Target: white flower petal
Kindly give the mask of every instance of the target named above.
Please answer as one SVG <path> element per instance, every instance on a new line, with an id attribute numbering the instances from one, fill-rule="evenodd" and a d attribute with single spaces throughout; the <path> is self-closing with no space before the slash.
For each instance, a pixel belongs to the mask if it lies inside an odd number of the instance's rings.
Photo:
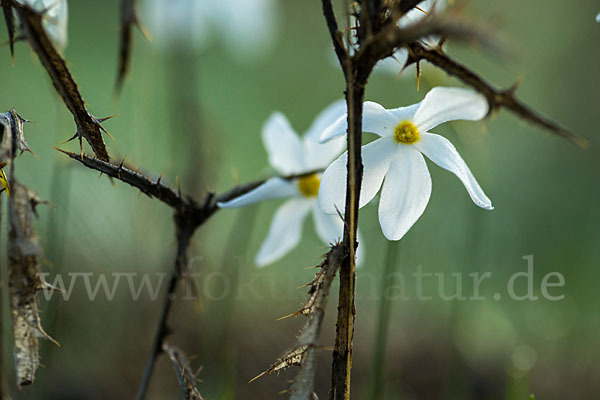
<path id="1" fill-rule="evenodd" d="M 346 103 L 344 99 L 340 99 L 330 105 L 318 115 L 309 129 L 304 136 L 305 156 L 305 164 L 307 170 L 325 168 L 342 152 L 345 146 L 346 142 L 342 136 L 323 144 L 319 143 L 320 135 L 324 132 L 341 117 L 344 117 L 346 112 Z"/>
<path id="2" fill-rule="evenodd" d="M 423 133 L 421 137 L 420 141 L 415 144 L 416 148 L 439 166 L 455 174 L 461 181 L 464 185 L 474 203 L 478 206 L 485 209 L 492 210 L 491 200 L 487 197 L 474 177 L 467 165 L 451 142 L 439 135 L 428 133 Z"/>
<path id="3" fill-rule="evenodd" d="M 341 117 L 346 114 L 346 103 L 345 99 L 339 99 L 328 106 L 320 113 L 316 117 L 312 124 L 305 134 L 305 140 L 315 142 L 319 142 L 319 138 L 322 133 Z"/>
<path id="4" fill-rule="evenodd" d="M 315 225 L 315 229 L 320 239 L 326 244 L 335 244 L 343 238 L 344 221 L 336 214 L 328 214 L 321 211 L 316 203 L 313 212 L 313 220 Z"/>
<path id="5" fill-rule="evenodd" d="M 301 237 L 303 221 L 306 215 L 311 209 L 314 201 L 305 199 L 291 199 L 284 203 L 276 212 L 272 220 L 268 235 L 267 236 L 255 258 L 255 262 L 257 266 L 261 267 L 276 261 L 285 255 L 299 243 Z"/>
<path id="6" fill-rule="evenodd" d="M 408 106 L 402 107 L 386 110 L 391 114 L 400 122 L 405 121 L 412 121 L 415 115 L 421 104 L 421 102 Z"/>
<path id="7" fill-rule="evenodd" d="M 597 14 L 596 18 L 596 22 L 599 22 L 600 24 L 600 13 L 598 14 Z"/>
<path id="8" fill-rule="evenodd" d="M 371 142 L 361 148 L 364 168 L 359 207 L 362 207 L 371 201 L 380 189 L 384 177 L 387 171 L 395 150 L 399 146 L 389 137 L 384 137 Z M 337 213 L 336 208 L 343 213 L 345 209 L 346 181 L 347 173 L 347 151 L 329 166 L 322 176 L 319 193 L 319 205 L 322 211 L 331 214 Z"/>
<path id="9" fill-rule="evenodd" d="M 331 125 L 320 134 L 319 141 L 320 143 L 324 143 L 329 141 L 335 138 L 339 138 L 347 133 L 347 113 L 341 116 Z"/>
<path id="10" fill-rule="evenodd" d="M 258 61 L 270 51 L 278 38 L 279 24 L 279 2 L 274 0 L 220 0 L 205 2 L 215 9 L 211 15 L 213 19 L 213 25 L 226 40 L 227 50 L 239 61 L 245 63 Z M 192 0 L 197 3 L 203 0 Z"/>
<path id="11" fill-rule="evenodd" d="M 311 142 L 306 141 L 304 144 L 305 146 L 305 171 L 325 169 L 335 159 L 339 156 L 346 146 L 346 139 L 343 137 L 338 137 L 325 143 Z"/>
<path id="12" fill-rule="evenodd" d="M 343 239 L 344 221 L 336 214 L 327 214 L 320 211 L 318 207 L 314 207 L 313 213 L 313 217 L 315 228 L 320 239 L 326 244 L 333 244 Z M 365 256 L 365 246 L 360 232 L 358 232 L 358 240 L 359 244 L 356 255 L 357 259 L 356 265 L 358 267 L 363 264 Z"/>
<path id="13" fill-rule="evenodd" d="M 262 133 L 263 141 L 269 157 L 269 161 L 271 165 L 283 174 L 287 174 L 303 172 L 304 168 L 304 151 L 302 143 L 285 116 L 279 112 L 274 112 L 268 119 L 263 126 Z"/>
<path id="14" fill-rule="evenodd" d="M 346 181 L 347 173 L 346 169 L 348 156 L 347 152 L 345 152 L 329 166 L 322 175 L 319 189 L 318 200 L 319 208 L 324 212 L 330 214 L 336 214 L 338 210 L 343 213 L 345 205 Z"/>
<path id="15" fill-rule="evenodd" d="M 191 0 L 171 0 L 167 2 L 163 0 L 144 0 L 141 5 L 144 16 L 143 20 L 147 23 L 154 43 L 162 50 L 170 50 L 174 45 L 188 47 L 194 50 L 201 50 L 208 44 L 211 34 L 210 23 L 211 15 L 216 11 L 213 3 Z"/>
<path id="16" fill-rule="evenodd" d="M 359 230 L 357 233 L 358 238 L 358 242 L 359 244 L 356 251 L 356 267 L 359 268 L 363 265 L 365 257 L 366 257 L 366 247 L 361 234 Z"/>
<path id="17" fill-rule="evenodd" d="M 421 104 L 414 117 L 413 122 L 421 132 L 425 132 L 445 122 L 453 120 L 479 120 L 485 117 L 488 111 L 488 103 L 484 96 L 471 90 L 459 88 L 435 87 L 428 92 Z"/>
<path id="18" fill-rule="evenodd" d="M 379 210 L 379 219 L 382 230 L 386 238 L 390 240 L 400 240 L 415 223 L 425 210 L 431 194 L 431 179 L 424 158 L 417 150 L 407 146 L 400 146 L 387 172 L 380 197 Z"/>
<path id="19" fill-rule="evenodd" d="M 382 106 L 377 103 L 368 101 L 363 103 L 363 115 L 362 128 L 363 132 L 369 132 L 377 134 L 380 136 L 392 136 L 395 128 L 399 121 Z M 347 134 L 347 114 L 337 119 L 335 123 L 331 125 L 328 129 L 324 131 L 320 138 L 321 143 L 326 142 L 332 139 Z"/>
<path id="20" fill-rule="evenodd" d="M 244 206 L 265 200 L 295 196 L 299 194 L 297 186 L 295 182 L 287 180 L 277 177 L 268 180 L 256 188 L 249 192 L 232 200 L 225 202 L 219 202 L 218 206 L 222 208 L 235 208 Z"/>
<path id="21" fill-rule="evenodd" d="M 44 12 L 42 19 L 43 26 L 49 38 L 61 53 L 66 48 L 68 40 L 68 34 L 67 30 L 68 26 L 68 7 L 67 0 L 17 0 L 18 3 L 28 5 L 39 12 Z"/>
<path id="22" fill-rule="evenodd" d="M 400 122 L 394 115 L 390 113 L 382 106 L 377 103 L 368 101 L 363 104 L 363 116 L 362 127 L 364 132 L 369 132 L 377 134 L 380 136 L 393 136 L 396 125 Z"/>
<path id="23" fill-rule="evenodd" d="M 386 72 L 391 74 L 398 75 L 402 70 L 406 63 L 408 59 L 408 52 L 405 48 L 401 48 L 396 50 L 393 55 L 384 59 L 379 61 L 376 65 L 374 72 Z M 404 73 L 402 76 L 406 76 Z"/>
<path id="24" fill-rule="evenodd" d="M 426 0 L 419 3 L 419 8 L 413 8 L 399 20 L 398 26 L 403 27 L 403 28 L 416 23 L 433 12 L 434 11 L 438 12 L 445 8 L 445 1 L 437 0 Z"/>

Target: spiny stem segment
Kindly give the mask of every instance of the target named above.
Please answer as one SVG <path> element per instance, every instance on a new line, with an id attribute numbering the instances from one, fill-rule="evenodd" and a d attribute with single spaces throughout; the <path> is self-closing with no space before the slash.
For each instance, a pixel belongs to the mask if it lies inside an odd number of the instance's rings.
<path id="1" fill-rule="evenodd" d="M 133 44 L 133 32 L 134 26 L 137 26 L 147 40 L 149 39 L 149 35 L 140 21 L 136 6 L 137 0 L 121 0 L 120 9 L 120 30 L 119 57 L 117 75 L 115 86 L 115 95 L 120 94 L 123 84 L 129 70 L 131 60 Z"/>
<path id="2" fill-rule="evenodd" d="M 407 45 L 409 52 L 409 58 L 408 63 L 413 63 L 425 60 L 434 65 L 448 74 L 457 78 L 480 93 L 485 96 L 489 104 L 490 112 L 496 111 L 502 108 L 509 110 L 524 120 L 538 126 L 562 137 L 568 140 L 581 148 L 586 148 L 590 145 L 588 141 L 556 123 L 543 116 L 515 97 L 516 85 L 507 90 L 501 90 L 496 88 L 485 80 L 479 75 L 453 59 L 443 52 L 439 47 L 433 48 L 426 46 L 419 42 L 412 42 Z"/>
<path id="3" fill-rule="evenodd" d="M 410 55 L 409 64 L 424 59 L 462 80 L 487 98 L 491 111 L 504 106 L 523 118 L 562 136 L 583 147 L 587 142 L 535 113 L 515 98 L 512 90 L 500 91 L 493 88 L 477 75 L 451 59 L 438 49 L 430 49 L 418 40 L 431 35 L 475 41 L 489 48 L 493 47 L 490 35 L 458 19 L 443 16 L 429 15 L 418 22 L 405 27 L 398 26 L 398 20 L 420 2 L 415 0 L 403 0 L 390 4 L 377 0 L 359 0 L 353 4 L 352 14 L 356 17 L 357 25 L 351 28 L 355 39 L 346 41 L 351 48 L 346 48 L 336 19 L 331 0 L 322 0 L 322 8 L 332 42 L 346 81 L 347 120 L 348 126 L 347 136 L 348 154 L 345 217 L 346 226 L 342 246 L 347 250 L 347 258 L 343 261 L 340 271 L 340 286 L 336 338 L 333 354 L 332 375 L 330 399 L 345 400 L 350 399 L 350 376 L 352 361 L 352 346 L 355 312 L 354 296 L 355 286 L 355 256 L 357 244 L 358 204 L 362 179 L 361 141 L 362 131 L 362 108 L 366 84 L 374 66 L 379 60 L 393 55 L 394 51 L 402 47 L 407 48 Z"/>
<path id="4" fill-rule="evenodd" d="M 345 215 L 345 228 L 342 244 L 345 254 L 340 267 L 340 281 L 335 343 L 333 353 L 330 399 L 337 400 L 346 400 L 350 398 L 350 386 L 352 359 L 352 349 L 355 313 L 355 280 L 357 237 L 358 211 L 363 169 L 361 155 L 362 119 L 362 109 L 365 85 L 373 65 L 359 63 L 359 59 L 356 55 L 352 56 L 344 46 L 342 38 L 330 0 L 322 0 L 323 11 L 330 33 L 335 51 L 345 76 L 348 130 L 347 139 L 348 155 Z M 368 19 L 369 30 L 373 29 L 374 20 Z M 359 19 L 366 16 L 359 15 Z"/>
<path id="5" fill-rule="evenodd" d="M 306 316 L 308 320 L 302 329 L 294 346 L 290 349 L 265 371 L 253 378 L 251 382 L 267 374 L 284 370 L 292 366 L 299 366 L 300 368 L 292 385 L 290 400 L 308 400 L 313 398 L 314 379 L 316 370 L 316 357 L 319 346 L 319 338 L 322 324 L 324 319 L 326 306 L 332 282 L 344 258 L 346 258 L 345 250 L 341 244 L 334 244 L 318 268 L 313 280 L 303 287 L 309 287 L 308 297 L 302 308 L 296 312 L 279 319 L 283 319 L 292 316 L 302 315 Z"/>
<path id="6" fill-rule="evenodd" d="M 171 345 L 165 343 L 163 346 L 162 351 L 166 353 L 173 364 L 173 368 L 176 374 L 185 399 L 188 400 L 204 400 L 196 386 L 196 379 L 194 374 L 184 353 L 179 349 Z"/>
<path id="7" fill-rule="evenodd" d="M 168 321 L 178 284 L 187 268 L 187 248 L 196 229 L 200 226 L 218 210 L 217 203 L 228 201 L 247 193 L 263 183 L 265 181 L 258 181 L 235 187 L 230 190 L 219 195 L 208 193 L 203 202 L 199 204 L 189 197 L 182 195 L 180 188 L 174 190 L 161 182 L 162 173 L 158 179 L 154 180 L 125 166 L 124 160 L 118 164 L 114 164 L 80 154 L 73 153 L 58 149 L 60 151 L 89 168 L 100 172 L 135 187 L 151 198 L 157 198 L 174 209 L 174 218 L 178 246 L 173 270 L 166 295 L 163 302 L 152 348 L 136 398 L 140 400 L 144 399 L 150 383 L 154 367 L 159 355 L 164 351 L 164 342 L 170 332 Z M 296 179 L 308 176 L 321 171 L 309 171 L 302 174 L 283 177 L 285 179 Z"/>
<path id="8" fill-rule="evenodd" d="M 29 6 L 18 3 L 13 0 L 2 0 L 8 3 L 17 13 L 24 29 L 24 34 L 33 50 L 46 70 L 56 90 L 73 116 L 77 129 L 74 138 L 79 138 L 81 145 L 81 137 L 85 138 L 98 158 L 104 161 L 109 161 L 109 156 L 104 143 L 101 132 L 100 120 L 92 116 L 85 107 L 85 103 L 71 74 L 66 65 L 65 61 L 48 37 L 42 24 L 43 13 L 38 12 Z"/>
<path id="9" fill-rule="evenodd" d="M 1 0 L 1 5 L 5 19 L 9 41 L 9 45 L 11 57 L 14 63 L 14 53 L 15 31 L 15 20 L 11 4 L 11 0 Z"/>

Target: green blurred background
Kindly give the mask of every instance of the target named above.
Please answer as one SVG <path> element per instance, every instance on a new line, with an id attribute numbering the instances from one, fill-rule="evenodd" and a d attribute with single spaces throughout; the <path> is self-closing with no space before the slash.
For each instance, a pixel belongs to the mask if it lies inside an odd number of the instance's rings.
<path id="1" fill-rule="evenodd" d="M 435 130 L 453 141 L 496 207 L 491 213 L 475 207 L 456 177 L 430 163 L 434 190 L 425 214 L 399 245 L 387 242 L 379 229 L 376 206 L 364 207 L 360 222 L 367 258 L 357 277 L 357 316 L 352 397 L 369 398 L 386 252 L 398 251 L 395 271 L 406 275 L 408 300 L 392 300 L 383 378 L 385 399 L 527 399 L 531 392 L 539 399 L 591 399 L 600 391 L 598 289 L 599 239 L 597 122 L 600 109 L 600 25 L 593 20 L 600 8 L 597 1 L 566 2 L 537 0 L 471 1 L 463 12 L 497 32 L 508 51 L 502 56 L 451 43 L 448 52 L 503 88 L 522 78 L 519 96 L 530 105 L 589 139 L 593 146 L 587 151 L 522 122 L 505 111 L 481 123 L 451 123 Z M 69 45 L 65 55 L 90 111 L 97 117 L 120 114 L 104 124 L 117 141 L 106 140 L 111 153 L 157 177 L 164 170 L 163 180 L 201 200 L 208 189 L 222 192 L 235 184 L 271 175 L 259 130 L 274 109 L 283 112 L 301 134 L 320 110 L 343 95 L 343 78 L 331 60 L 329 39 L 317 0 L 280 1 L 277 43 L 265 57 L 248 63 L 232 57 L 216 36 L 208 48 L 193 54 L 174 48 L 168 51 L 146 41 L 136 31 L 131 72 L 119 101 L 113 97 L 118 41 L 118 1 L 70 1 Z M 246 209 L 221 211 L 197 232 L 190 251 L 200 293 L 197 301 L 177 300 L 171 321 L 176 332 L 168 339 L 186 352 L 198 374 L 200 390 L 207 399 L 280 399 L 296 370 L 247 382 L 276 360 L 294 341 L 304 318 L 276 319 L 298 310 L 307 290 L 297 288 L 312 279 L 320 255 L 327 251 L 307 221 L 301 245 L 277 263 L 258 270 L 251 261 L 266 234 L 277 200 Z M 26 154 L 18 159 L 16 174 L 20 180 L 55 205 L 41 210 L 37 228 L 48 262 L 42 269 L 53 274 L 98 273 L 164 273 L 172 269 L 175 247 L 171 209 L 122 183 L 101 177 L 51 148 L 72 136 L 76 127 L 33 52 L 23 43 L 16 46 L 16 64 L 12 65 L 7 46 L 0 60 L 0 110 L 14 109 L 35 123 L 26 125 L 26 138 L 38 158 Z M 156 302 L 144 294 L 134 302 L 125 283 L 120 285 L 112 302 L 102 295 L 90 302 L 81 280 L 68 301 L 40 299 L 45 329 L 63 345 L 41 344 L 42 364 L 33 387 L 10 391 L 13 399 L 94 399 L 133 398 L 149 354 L 166 282 Z M 369 83 L 366 97 L 390 108 L 415 103 L 434 85 L 459 85 L 440 72 L 426 67 L 418 93 L 415 78 L 375 73 Z M 423 291 L 434 299 L 419 302 L 409 276 L 420 266 L 429 273 L 446 273 L 447 293 L 455 292 L 452 273 L 463 273 L 464 295 L 471 295 L 469 273 L 493 273 L 480 290 L 486 300 L 442 301 L 433 277 Z M 534 291 L 538 301 L 493 300 L 494 293 L 505 294 L 509 277 L 526 269 L 525 255 L 534 255 Z M 180 399 L 175 375 L 166 357 L 160 357 L 150 388 L 148 399 Z M 540 282 L 548 272 L 561 272 L 567 284 L 550 292 L 565 295 L 562 301 L 548 301 L 540 296 Z M 333 345 L 337 284 L 333 286 L 321 339 L 324 346 Z M 326 399 L 329 382 L 330 350 L 320 353 L 316 392 Z M 78 152 L 74 141 L 61 147 Z M 12 354 L 6 342 L 4 355 Z"/>

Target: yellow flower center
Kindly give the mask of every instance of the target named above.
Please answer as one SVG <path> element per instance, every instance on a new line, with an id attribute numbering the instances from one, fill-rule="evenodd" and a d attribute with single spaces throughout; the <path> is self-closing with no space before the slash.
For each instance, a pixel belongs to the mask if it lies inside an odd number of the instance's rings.
<path id="1" fill-rule="evenodd" d="M 420 136 L 419 132 L 417 128 L 412 122 L 408 121 L 401 121 L 396 127 L 394 133 L 394 139 L 397 143 L 408 144 L 412 144 L 420 140 Z"/>
<path id="2" fill-rule="evenodd" d="M 298 188 L 301 194 L 307 197 L 314 197 L 318 195 L 320 183 L 320 177 L 316 174 L 312 174 L 305 176 L 301 177 L 298 181 Z"/>

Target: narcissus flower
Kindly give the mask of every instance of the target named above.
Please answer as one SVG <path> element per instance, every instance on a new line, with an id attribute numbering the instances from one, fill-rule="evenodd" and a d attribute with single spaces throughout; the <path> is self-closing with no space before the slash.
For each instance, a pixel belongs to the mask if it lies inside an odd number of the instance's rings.
<path id="1" fill-rule="evenodd" d="M 66 48 L 68 40 L 67 28 L 68 24 L 68 9 L 67 0 L 17 0 L 19 3 L 28 5 L 39 12 L 43 12 L 42 22 L 48 36 L 55 46 L 62 52 Z"/>
<path id="2" fill-rule="evenodd" d="M 493 209 L 490 201 L 453 145 L 444 137 L 428 132 L 441 123 L 453 120 L 479 120 L 486 116 L 489 105 L 483 96 L 466 89 L 437 87 L 431 90 L 419 104 L 389 110 L 374 102 L 364 102 L 363 131 L 376 133 L 381 137 L 362 147 L 364 172 L 359 202 L 360 208 L 370 202 L 382 187 L 379 205 L 379 220 L 384 236 L 390 240 L 400 240 L 423 213 L 429 200 L 431 192 L 431 179 L 423 154 L 439 166 L 455 174 L 462 181 L 475 205 L 488 210 Z M 345 152 L 324 171 L 319 192 L 319 205 L 324 212 L 335 213 L 336 209 L 343 210 L 345 205 L 347 152 Z M 346 134 L 346 116 L 342 116 L 320 136 L 323 142 Z"/>
<path id="3" fill-rule="evenodd" d="M 167 49 L 174 46 L 182 45 L 200 51 L 209 45 L 214 37 L 222 41 L 226 48 L 237 60 L 242 62 L 253 61 L 262 56 L 271 48 L 277 36 L 278 24 L 278 2 L 274 0 L 219 0 L 215 1 L 199 0 L 145 0 L 142 5 L 153 39 L 161 47 Z"/>
<path id="4" fill-rule="evenodd" d="M 416 23 L 428 15 L 434 12 L 438 12 L 444 9 L 446 5 L 446 0 L 425 0 L 418 4 L 418 8 L 415 7 L 399 19 L 398 26 L 403 28 Z M 399 48 L 393 55 L 378 62 L 374 71 L 388 72 L 394 74 L 398 74 L 405 65 L 408 59 L 408 51 L 404 48 Z M 437 38 L 425 38 L 421 41 L 427 45 L 433 45 L 436 39 Z M 404 74 L 404 76 L 408 76 L 408 74 Z"/>
<path id="5" fill-rule="evenodd" d="M 255 259 L 257 266 L 264 266 L 281 258 L 298 244 L 301 238 L 302 226 L 307 215 L 311 213 L 317 234 L 324 243 L 332 243 L 343 236 L 343 222 L 338 215 L 324 213 L 319 210 L 317 198 L 322 173 L 316 172 L 296 179 L 272 178 L 250 192 L 231 201 L 218 204 L 223 208 L 240 207 L 268 199 L 289 198 L 276 212 L 272 221 L 269 232 Z M 276 112 L 268 119 L 263 128 L 262 135 L 271 166 L 282 176 L 291 176 L 324 169 L 342 152 L 346 142 L 341 138 L 335 139 L 325 144 L 319 144 L 319 138 L 322 132 L 346 112 L 345 102 L 341 100 L 327 107 L 315 120 L 309 129 L 301 139 L 292 128 L 284 115 Z"/>

